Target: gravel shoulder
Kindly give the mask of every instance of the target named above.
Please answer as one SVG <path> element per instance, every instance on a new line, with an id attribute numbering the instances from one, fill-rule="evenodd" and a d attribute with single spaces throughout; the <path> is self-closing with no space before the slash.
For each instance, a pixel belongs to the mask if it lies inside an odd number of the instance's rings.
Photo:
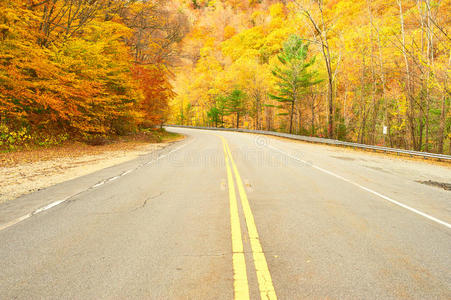
<path id="1" fill-rule="evenodd" d="M 97 146 L 77 145 L 77 144 L 65 146 L 57 149 L 45 149 L 29 151 L 21 153 L 3 154 L 0 158 L 0 203 L 10 201 L 19 197 L 54 185 L 63 182 L 79 177 L 122 163 L 167 147 L 171 142 L 155 143 L 131 142 L 124 142 L 111 145 Z"/>

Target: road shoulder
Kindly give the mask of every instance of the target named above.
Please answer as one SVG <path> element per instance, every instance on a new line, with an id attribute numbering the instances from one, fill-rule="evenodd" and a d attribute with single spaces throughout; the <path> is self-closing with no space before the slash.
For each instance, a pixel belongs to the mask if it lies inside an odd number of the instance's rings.
<path id="1" fill-rule="evenodd" d="M 133 150 L 109 151 L 102 154 L 83 156 L 68 160 L 68 158 L 33 163 L 38 165 L 30 166 L 30 173 L 24 173 L 29 178 L 27 183 L 19 177 L 10 175 L 26 170 L 27 166 L 15 166 L 8 169 L 3 167 L 0 172 L 0 182 L 4 201 L 0 201 L 0 228 L 5 224 L 22 217 L 50 204 L 66 199 L 88 190 L 99 183 L 104 183 L 111 179 L 122 175 L 146 162 L 153 160 L 181 144 L 185 143 L 184 139 L 178 139 L 170 142 L 142 145 Z M 7 201 L 5 195 L 19 195 Z M 12 178 L 7 181 L 2 179 L 8 176 Z M 26 189 L 33 184 L 31 191 Z"/>

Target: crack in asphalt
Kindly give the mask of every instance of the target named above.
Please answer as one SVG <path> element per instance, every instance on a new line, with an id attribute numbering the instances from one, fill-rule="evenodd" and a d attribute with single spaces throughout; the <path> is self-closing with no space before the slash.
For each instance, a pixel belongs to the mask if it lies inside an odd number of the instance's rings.
<path id="1" fill-rule="evenodd" d="M 152 200 L 157 198 L 164 194 L 164 192 L 161 192 L 156 195 L 149 197 L 146 198 L 143 202 L 141 206 L 137 207 L 130 212 L 132 212 L 137 210 L 140 209 L 144 208 L 147 204 L 149 200 Z"/>

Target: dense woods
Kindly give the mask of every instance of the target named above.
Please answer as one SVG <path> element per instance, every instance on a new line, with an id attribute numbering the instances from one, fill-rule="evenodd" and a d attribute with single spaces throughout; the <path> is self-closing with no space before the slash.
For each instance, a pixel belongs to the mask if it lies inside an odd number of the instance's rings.
<path id="1" fill-rule="evenodd" d="M 170 67 L 176 62 L 178 44 L 188 30 L 187 18 L 173 6 L 163 0 L 147 1 L 109 0 L 5 0 L 0 3 L 0 147 L 12 148 L 25 144 L 49 145 L 76 138 L 87 140 L 100 136 L 122 135 L 136 132 L 140 127 L 153 126 L 164 122 L 169 114 L 168 101 L 173 96 Z"/>
<path id="2" fill-rule="evenodd" d="M 90 139 L 97 136 L 123 135 L 167 122 L 189 125 L 204 125 L 273 130 L 359 142 L 451 154 L 450 70 L 451 58 L 451 0 L 327 0 L 171 0 L 2 0 L 0 4 L 0 148 L 11 148 L 25 144 L 50 145 L 69 139 Z"/>
<path id="3" fill-rule="evenodd" d="M 450 92 L 449 80 L 451 59 L 451 20 L 449 16 L 451 1 L 411 0 L 328 0 L 262 1 L 242 0 L 211 1 L 193 0 L 184 3 L 193 27 L 183 41 L 182 63 L 178 68 L 175 86 L 177 95 L 172 102 L 172 121 L 182 124 L 218 126 L 273 130 L 359 142 L 450 154 L 451 133 Z M 307 55 L 287 74 L 287 59 L 280 58 L 291 36 L 297 37 L 306 47 Z M 244 97 L 240 97 L 240 114 L 232 113 L 231 95 L 239 90 Z M 302 76 L 302 65 L 312 62 Z"/>

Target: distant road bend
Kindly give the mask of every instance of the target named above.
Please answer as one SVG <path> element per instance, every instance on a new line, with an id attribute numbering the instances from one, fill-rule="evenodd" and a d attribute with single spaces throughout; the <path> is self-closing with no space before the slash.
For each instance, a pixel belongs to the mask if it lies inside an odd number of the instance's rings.
<path id="1" fill-rule="evenodd" d="M 429 180 L 451 184 L 451 166 L 443 164 L 429 164 L 425 162 L 251 134 L 176 128 L 168 129 L 188 136 L 185 140 L 161 151 L 158 156 L 145 157 L 25 196 L 0 207 L 0 299 L 312 299 L 451 299 L 451 191 L 421 183 Z"/>

